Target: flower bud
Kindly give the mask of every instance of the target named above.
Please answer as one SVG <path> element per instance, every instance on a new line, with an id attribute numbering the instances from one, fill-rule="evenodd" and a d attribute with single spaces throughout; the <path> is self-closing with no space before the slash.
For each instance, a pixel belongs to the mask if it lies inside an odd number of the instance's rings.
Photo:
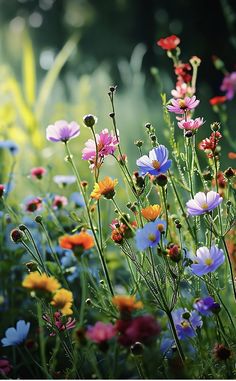
<path id="1" fill-rule="evenodd" d="M 20 224 L 19 227 L 20 230 L 23 231 L 27 230 L 27 228 L 24 224 Z"/>
<path id="2" fill-rule="evenodd" d="M 203 176 L 204 180 L 209 181 L 213 179 L 213 176 L 211 172 L 209 171 L 211 170 L 206 170 L 203 172 Z"/>
<path id="3" fill-rule="evenodd" d="M 137 356 L 142 356 L 144 349 L 144 348 L 143 344 L 139 342 L 135 342 L 130 348 L 130 350 L 132 354 L 132 355 Z"/>
<path id="4" fill-rule="evenodd" d="M 112 112 L 108 115 L 112 118 L 116 117 L 115 116 L 115 113 L 113 112 Z"/>
<path id="5" fill-rule="evenodd" d="M 166 185 L 168 181 L 167 176 L 163 174 L 159 174 L 161 175 L 156 176 L 155 181 L 155 183 L 162 187 L 166 186 Z"/>
<path id="6" fill-rule="evenodd" d="M 91 299 L 89 298 L 87 298 L 85 302 L 86 302 L 86 304 L 90 306 L 91 305 L 92 305 Z"/>
<path id="7" fill-rule="evenodd" d="M 142 147 L 143 143 L 143 141 L 139 140 L 135 141 L 134 144 L 138 147 Z"/>
<path id="8" fill-rule="evenodd" d="M 116 91 L 117 86 L 110 86 L 109 89 L 109 91 L 113 93 L 114 92 Z"/>
<path id="9" fill-rule="evenodd" d="M 150 123 L 146 123 L 145 126 L 146 129 L 147 127 L 148 131 L 151 127 L 151 124 Z"/>
<path id="10" fill-rule="evenodd" d="M 35 218 L 35 222 L 39 223 L 39 225 L 42 221 L 42 216 L 41 215 L 37 215 Z"/>
<path id="11" fill-rule="evenodd" d="M 228 179 L 235 176 L 235 172 L 233 168 L 231 167 L 229 167 L 226 171 L 225 169 L 224 176 Z"/>
<path id="12" fill-rule="evenodd" d="M 213 122 L 210 127 L 211 127 L 211 130 L 215 132 L 220 130 L 220 123 L 218 122 Z"/>
<path id="13" fill-rule="evenodd" d="M 187 138 L 189 138 L 193 136 L 193 131 L 189 130 L 187 131 L 186 131 L 184 136 Z"/>
<path id="14" fill-rule="evenodd" d="M 191 316 L 189 312 L 186 312 L 182 314 L 183 319 L 184 319 L 188 320 L 190 317 Z"/>
<path id="15" fill-rule="evenodd" d="M 215 314 L 218 314 L 220 312 L 221 308 L 220 304 L 216 302 L 214 302 L 212 306 L 210 308 L 211 312 Z"/>
<path id="16" fill-rule="evenodd" d="M 10 237 L 13 242 L 18 243 L 22 241 L 24 235 L 22 231 L 18 229 L 13 229 L 10 234 Z"/>
<path id="17" fill-rule="evenodd" d="M 223 361 L 227 360 L 231 355 L 231 350 L 228 348 L 223 344 L 217 344 L 214 346 L 213 353 L 214 357 L 218 360 Z"/>
<path id="18" fill-rule="evenodd" d="M 97 117 L 91 114 L 87 114 L 89 115 L 85 115 L 83 119 L 83 121 L 85 125 L 86 126 L 90 128 L 92 128 L 97 122 Z"/>
<path id="19" fill-rule="evenodd" d="M 34 272 L 38 270 L 38 267 L 36 262 L 32 261 L 28 262 L 25 264 L 27 268 L 28 272 Z"/>

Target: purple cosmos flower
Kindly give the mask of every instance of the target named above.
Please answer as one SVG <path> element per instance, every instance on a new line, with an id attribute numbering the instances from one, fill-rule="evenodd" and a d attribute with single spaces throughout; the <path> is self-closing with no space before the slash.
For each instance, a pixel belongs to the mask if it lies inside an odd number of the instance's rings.
<path id="1" fill-rule="evenodd" d="M 192 264 L 191 267 L 193 273 L 199 276 L 201 276 L 214 271 L 224 262 L 225 258 L 223 250 L 215 246 L 213 246 L 209 249 L 206 247 L 202 247 L 197 250 L 196 255 L 195 263 Z"/>
<path id="2" fill-rule="evenodd" d="M 202 118 L 198 117 L 200 118 L 192 119 L 188 119 L 186 122 L 184 119 L 179 122 L 178 121 L 178 126 L 180 129 L 189 130 L 196 130 L 206 122 Z"/>
<path id="3" fill-rule="evenodd" d="M 222 84 L 220 88 L 222 91 L 226 91 L 226 98 L 229 100 L 233 99 L 236 89 L 236 72 L 232 72 L 224 77 Z"/>
<path id="4" fill-rule="evenodd" d="M 60 186 L 64 186 L 72 184 L 76 182 L 76 177 L 72 175 L 68 176 L 64 175 L 57 175 L 53 177 L 53 181 Z"/>
<path id="5" fill-rule="evenodd" d="M 146 224 L 143 228 L 137 230 L 135 240 L 136 238 L 136 244 L 137 248 L 141 251 L 146 249 L 149 247 L 155 247 L 159 243 L 161 235 L 161 232 L 165 230 L 166 226 L 166 222 L 163 220 L 158 219 L 153 222 L 150 222 Z"/>
<path id="6" fill-rule="evenodd" d="M 80 132 L 80 128 L 78 124 L 77 123 L 73 121 L 70 123 L 66 122 L 68 121 L 61 120 L 60 121 L 56 121 L 54 125 L 49 125 L 46 130 L 46 136 L 47 140 L 54 142 L 58 142 L 60 141 L 65 143 L 66 142 L 71 139 L 76 137 L 79 136 Z"/>
<path id="7" fill-rule="evenodd" d="M 216 208 L 223 200 L 223 199 L 218 193 L 213 191 L 210 191 L 206 193 L 202 192 L 198 192 L 194 197 L 194 199 L 189 200 L 186 204 L 188 213 L 193 216 L 198 215 L 205 214 L 203 213 L 209 212 Z"/>
<path id="8" fill-rule="evenodd" d="M 184 114 L 184 113 L 193 109 L 198 106 L 198 105 L 200 101 L 196 99 L 196 96 L 192 96 L 194 97 L 186 97 L 183 99 L 176 99 L 172 98 L 171 101 L 172 105 L 168 105 L 167 107 L 168 111 L 173 112 L 177 114 Z"/>
<path id="9" fill-rule="evenodd" d="M 148 173 L 152 175 L 158 175 L 161 173 L 165 173 L 170 168 L 172 160 L 168 160 L 168 152 L 167 148 L 163 145 L 160 145 L 156 148 L 152 149 L 149 153 L 149 157 L 146 155 L 143 156 L 136 161 L 137 166 L 141 168 L 141 174 L 145 174 Z"/>
<path id="10" fill-rule="evenodd" d="M 22 343 L 26 338 L 28 334 L 30 328 L 30 324 L 29 322 L 27 323 L 23 320 L 19 320 L 16 325 L 16 328 L 12 327 L 8 328 L 5 333 L 5 339 L 4 337 L 1 341 L 3 346 L 14 346 Z"/>
<path id="11" fill-rule="evenodd" d="M 189 312 L 186 308 L 181 308 L 177 310 L 172 312 L 172 316 L 175 324 L 178 336 L 180 340 L 184 340 L 189 337 L 194 337 L 196 334 L 196 329 L 201 327 L 202 325 L 202 321 L 201 316 L 196 312 L 198 311 L 193 311 Z"/>
<path id="12" fill-rule="evenodd" d="M 214 301 L 214 299 L 210 296 L 207 297 L 198 299 L 197 298 L 193 305 L 194 309 L 195 309 L 201 314 L 205 316 L 213 315 L 211 314 L 214 312 L 219 311 L 220 307 L 220 305 Z"/>

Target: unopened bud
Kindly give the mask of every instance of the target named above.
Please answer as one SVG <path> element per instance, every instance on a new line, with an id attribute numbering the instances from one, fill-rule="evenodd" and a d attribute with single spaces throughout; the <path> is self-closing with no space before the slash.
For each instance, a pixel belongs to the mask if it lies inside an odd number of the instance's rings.
<path id="1" fill-rule="evenodd" d="M 166 186 L 166 185 L 168 181 L 167 176 L 163 174 L 159 174 L 161 175 L 156 176 L 155 181 L 155 183 L 162 187 Z"/>
<path id="2" fill-rule="evenodd" d="M 137 342 L 133 344 L 130 348 L 131 353 L 135 356 L 141 356 L 143 354 L 144 348 L 143 344 L 139 342 Z"/>
<path id="3" fill-rule="evenodd" d="M 90 128 L 92 128 L 97 122 L 97 117 L 91 114 L 87 114 L 89 115 L 85 115 L 83 119 L 83 121 L 85 125 L 86 126 Z"/>
<path id="4" fill-rule="evenodd" d="M 22 231 L 18 229 L 13 229 L 10 234 L 10 237 L 13 242 L 18 243 L 22 241 L 24 235 Z"/>
<path id="5" fill-rule="evenodd" d="M 218 122 L 213 122 L 210 127 L 212 128 L 210 129 L 214 132 L 221 130 L 220 129 L 220 123 Z"/>
<path id="6" fill-rule="evenodd" d="M 37 215 L 35 218 L 35 222 L 39 223 L 39 225 L 42 221 L 42 216 L 41 215 Z"/>
<path id="7" fill-rule="evenodd" d="M 235 172 L 233 168 L 231 167 L 229 167 L 226 171 L 225 169 L 224 176 L 228 179 L 235 176 Z"/>
<path id="8" fill-rule="evenodd" d="M 135 141 L 134 144 L 138 147 L 142 147 L 143 143 L 143 141 L 139 140 Z"/>

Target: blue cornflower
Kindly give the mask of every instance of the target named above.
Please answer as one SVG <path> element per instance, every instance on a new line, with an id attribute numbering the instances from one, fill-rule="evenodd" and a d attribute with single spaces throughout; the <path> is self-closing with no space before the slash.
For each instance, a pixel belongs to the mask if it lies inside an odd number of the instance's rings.
<path id="1" fill-rule="evenodd" d="M 79 192 L 75 192 L 70 195 L 70 200 L 75 203 L 76 207 L 84 207 L 85 205 L 84 199 L 81 193 Z"/>
<path id="2" fill-rule="evenodd" d="M 168 152 L 167 148 L 163 145 L 159 145 L 158 147 L 152 149 L 149 153 L 149 157 L 146 155 L 143 156 L 136 161 L 137 166 L 139 167 L 142 175 L 148 173 L 152 175 L 158 175 L 161 173 L 165 173 L 170 168 L 172 160 L 168 160 Z"/>
<path id="3" fill-rule="evenodd" d="M 30 324 L 29 322 L 27 323 L 23 320 L 19 320 L 16 325 L 16 328 L 12 327 L 8 328 L 5 333 L 5 335 L 6 337 L 1 340 L 3 346 L 15 346 L 22 343 L 26 338 L 28 334 L 30 328 Z"/>
<path id="4" fill-rule="evenodd" d="M 158 219 L 153 222 L 151 222 L 147 223 L 144 227 L 137 230 L 135 240 L 136 238 L 136 244 L 137 248 L 141 251 L 146 249 L 149 247 L 156 247 L 160 240 L 161 234 L 165 229 L 166 225 L 166 222 Z"/>
<path id="5" fill-rule="evenodd" d="M 172 315 L 178 336 L 180 340 L 184 340 L 188 337 L 194 337 L 196 334 L 196 329 L 201 327 L 202 325 L 202 321 L 201 317 L 198 313 L 197 311 L 193 311 L 189 312 L 186 308 L 181 308 L 177 310 L 172 312 Z"/>
<path id="6" fill-rule="evenodd" d="M 201 314 L 205 316 L 208 316 L 215 312 L 219 311 L 220 309 L 220 305 L 214 301 L 214 299 L 210 296 L 207 297 L 199 299 L 197 299 L 193 305 L 194 308 Z"/>
<path id="7" fill-rule="evenodd" d="M 64 187 L 68 185 L 72 184 L 76 182 L 76 177 L 72 175 L 57 175 L 53 177 L 53 181 L 60 186 Z"/>
<path id="8" fill-rule="evenodd" d="M 197 275 L 201 276 L 214 271 L 224 262 L 225 258 L 223 250 L 218 248 L 217 246 L 213 246 L 209 249 L 206 247 L 202 247 L 197 250 L 196 255 L 194 262 L 191 266 L 192 272 Z"/>
<path id="9" fill-rule="evenodd" d="M 14 156 L 18 153 L 19 149 L 18 145 L 13 141 L 9 140 L 5 140 L 7 141 L 1 141 L 0 144 L 0 149 L 8 149 L 13 156 Z"/>

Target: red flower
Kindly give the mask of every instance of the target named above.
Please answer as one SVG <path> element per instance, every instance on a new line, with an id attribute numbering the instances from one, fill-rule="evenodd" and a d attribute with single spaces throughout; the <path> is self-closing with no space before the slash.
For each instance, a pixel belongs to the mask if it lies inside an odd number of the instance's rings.
<path id="1" fill-rule="evenodd" d="M 206 151 L 211 151 L 208 153 L 208 157 L 211 158 L 213 157 L 217 146 L 219 142 L 219 139 L 223 136 L 219 133 L 221 132 L 215 131 L 217 132 L 213 132 L 210 136 L 210 138 L 207 138 L 201 141 L 199 145 L 199 149 Z"/>
<path id="2" fill-rule="evenodd" d="M 3 184 L 0 184 L 0 199 L 2 197 L 4 193 L 5 187 Z"/>
<path id="3" fill-rule="evenodd" d="M 120 333 L 118 340 L 122 345 L 127 346 L 133 345 L 136 342 L 147 343 L 160 333 L 160 328 L 154 317 L 149 315 L 140 316 L 131 320 L 117 320 L 115 326 L 116 330 Z"/>
<path id="4" fill-rule="evenodd" d="M 216 96 L 212 98 L 209 101 L 209 102 L 212 106 L 224 103 L 227 99 L 226 96 Z"/>
<path id="5" fill-rule="evenodd" d="M 161 47 L 162 49 L 167 50 L 171 50 L 175 49 L 180 42 L 180 40 L 177 36 L 173 35 L 165 38 L 163 38 L 157 41 L 157 45 Z"/>
<path id="6" fill-rule="evenodd" d="M 193 76 L 189 73 L 192 69 L 190 64 L 186 63 L 182 63 L 175 66 L 175 73 L 177 76 L 177 85 L 179 85 L 183 83 L 188 83 L 191 81 L 192 77 Z"/>
<path id="7" fill-rule="evenodd" d="M 228 158 L 231 159 L 236 159 L 236 153 L 233 152 L 229 152 L 228 154 Z"/>
<path id="8" fill-rule="evenodd" d="M 30 212 L 34 212 L 39 209 L 41 208 L 42 204 L 42 199 L 38 197 L 35 198 L 30 200 L 29 200 L 26 205 L 26 211 Z"/>
<path id="9" fill-rule="evenodd" d="M 32 177 L 33 178 L 42 179 L 43 175 L 47 174 L 46 173 L 46 169 L 42 167 L 34 167 L 36 168 L 32 168 L 30 172 Z"/>

